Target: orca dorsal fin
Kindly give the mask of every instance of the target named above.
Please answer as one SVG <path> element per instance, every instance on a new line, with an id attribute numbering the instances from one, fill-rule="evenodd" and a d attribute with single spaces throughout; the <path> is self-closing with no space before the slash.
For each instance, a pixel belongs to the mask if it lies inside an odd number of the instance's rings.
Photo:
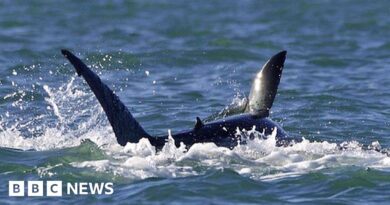
<path id="1" fill-rule="evenodd" d="M 260 72 L 259 71 L 253 81 L 252 87 L 250 92 L 247 105 L 245 111 L 257 116 L 265 117 L 269 117 L 269 112 L 272 106 L 274 99 L 275 98 L 285 62 L 287 51 L 281 51 L 272 57 L 265 63 Z"/>
<path id="2" fill-rule="evenodd" d="M 102 82 L 98 75 L 97 75 L 77 57 L 67 50 L 62 49 L 61 52 L 69 61 L 74 67 L 78 75 L 83 77 L 86 81 L 95 95 L 102 107 L 112 127 L 118 142 L 120 145 L 125 146 L 128 142 L 137 143 L 141 138 L 145 137 L 150 138 L 150 136 L 141 126 L 132 115 L 127 108 L 113 92 L 107 85 Z"/>
<path id="3" fill-rule="evenodd" d="M 196 123 L 194 127 L 194 130 L 198 130 L 202 128 L 204 125 L 204 124 L 199 117 L 196 117 Z"/>

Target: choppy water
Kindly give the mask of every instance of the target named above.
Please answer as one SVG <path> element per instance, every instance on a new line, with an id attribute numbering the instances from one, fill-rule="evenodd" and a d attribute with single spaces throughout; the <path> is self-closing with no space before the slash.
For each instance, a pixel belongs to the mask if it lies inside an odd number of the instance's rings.
<path id="1" fill-rule="evenodd" d="M 1 1 L 0 6 L 0 145 L 0 203 L 18 203 L 25 201 L 38 204 L 47 202 L 92 204 L 99 203 L 175 203 L 210 204 L 260 203 L 387 204 L 390 199 L 390 158 L 385 154 L 360 149 L 362 145 L 372 145 L 384 151 L 390 147 L 390 71 L 390 3 L 386 1 L 271 1 L 185 1 L 181 2 L 161 1 L 85 1 L 80 2 L 60 1 Z M 272 110 L 272 118 L 281 124 L 290 135 L 306 138 L 302 142 L 286 148 L 275 147 L 275 139 L 257 140 L 231 150 L 217 147 L 212 144 L 197 144 L 189 150 L 174 147 L 171 141 L 157 154 L 147 141 L 121 147 L 117 145 L 112 131 L 104 114 L 89 89 L 60 54 L 60 48 L 68 48 L 82 56 L 120 96 L 143 126 L 153 135 L 192 127 L 196 116 L 203 118 L 220 111 L 227 105 L 239 102 L 249 90 L 252 77 L 270 56 L 283 49 L 289 51 L 278 95 Z M 65 182 L 114 182 L 115 194 L 106 196 L 67 196 L 60 198 L 8 198 L 8 180 L 39 180 L 61 180 Z M 345 150 L 336 149 L 337 143 L 346 146 Z"/>

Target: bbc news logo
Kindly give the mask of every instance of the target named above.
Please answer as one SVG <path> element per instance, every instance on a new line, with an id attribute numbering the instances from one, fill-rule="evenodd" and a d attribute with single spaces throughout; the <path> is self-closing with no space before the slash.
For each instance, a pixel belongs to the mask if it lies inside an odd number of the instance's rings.
<path id="1" fill-rule="evenodd" d="M 59 197 L 64 195 L 62 194 L 71 195 L 110 195 L 114 193 L 113 184 L 112 182 L 102 183 L 78 182 L 72 183 L 66 183 L 66 191 L 63 190 L 63 185 L 62 181 L 46 181 L 46 183 L 43 181 L 27 181 L 27 183 L 24 181 L 9 181 L 9 196 L 22 197 L 27 195 L 28 196 L 48 196 Z"/>

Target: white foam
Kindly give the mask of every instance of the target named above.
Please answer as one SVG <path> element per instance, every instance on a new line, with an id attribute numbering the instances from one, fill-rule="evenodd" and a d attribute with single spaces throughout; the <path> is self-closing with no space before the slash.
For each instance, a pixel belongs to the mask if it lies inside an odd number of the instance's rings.
<path id="1" fill-rule="evenodd" d="M 243 145 L 232 150 L 222 147 L 218 147 L 212 143 L 196 144 L 187 151 L 182 147 L 176 148 L 173 141 L 168 141 L 163 150 L 157 153 L 152 148 L 148 140 L 144 139 L 139 143 L 135 144 L 128 144 L 124 148 L 114 151 L 110 150 L 110 154 L 117 160 L 110 161 L 109 170 L 113 173 L 137 179 L 142 179 L 150 177 L 174 177 L 194 175 L 200 174 L 209 169 L 223 169 L 227 168 L 235 170 L 238 173 L 259 180 L 274 180 L 287 177 L 292 177 L 306 173 L 327 168 L 347 166 L 358 166 L 366 168 L 369 167 L 384 170 L 389 170 L 390 166 L 390 159 L 385 155 L 375 151 L 368 150 L 364 150 L 357 148 L 342 150 L 337 149 L 335 143 L 323 142 L 318 142 L 310 143 L 305 140 L 290 147 L 264 147 L 263 145 L 269 143 L 273 139 L 269 139 L 248 141 L 248 145 Z M 102 170 L 101 166 L 107 167 L 108 165 L 75 163 L 75 167 L 87 167 L 92 168 L 97 171 Z"/>
<path id="2" fill-rule="evenodd" d="M 119 146 L 102 110 L 93 96 L 90 92 L 85 92 L 76 85 L 73 80 L 59 88 L 44 87 L 48 95 L 45 99 L 52 112 L 47 115 L 36 116 L 40 119 L 52 116 L 57 118 L 59 123 L 54 126 L 44 125 L 43 133 L 35 137 L 24 137 L 17 127 L 33 126 L 29 124 L 22 125 L 17 123 L 13 125 L 6 125 L 0 122 L 0 146 L 28 150 L 50 150 L 78 146 L 83 139 L 89 139 L 99 146 L 109 158 L 96 160 L 70 163 L 73 167 L 80 168 L 92 169 L 98 172 L 106 172 L 134 179 L 142 179 L 152 177 L 181 177 L 201 174 L 210 169 L 231 169 L 240 174 L 259 180 L 274 180 L 282 178 L 291 177 L 310 172 L 327 168 L 349 166 L 369 167 L 382 170 L 390 171 L 390 159 L 387 155 L 371 150 L 363 150 L 360 144 L 354 141 L 341 143 L 343 150 L 339 149 L 337 143 L 323 142 L 311 142 L 305 139 L 288 147 L 276 147 L 276 131 L 265 139 L 262 133 L 258 133 L 254 130 L 246 131 L 239 131 L 238 136 L 252 135 L 257 136 L 254 140 L 250 140 L 244 145 L 239 145 L 232 150 L 217 146 L 213 143 L 195 144 L 188 151 L 183 144 L 176 148 L 173 138 L 169 138 L 161 152 L 157 152 L 147 139 L 143 139 L 138 143 L 129 143 L 124 147 Z M 41 173 L 51 175 L 56 173 L 50 171 L 51 167 L 41 168 Z M 376 141 L 372 143 L 372 147 L 377 148 L 382 146 Z"/>

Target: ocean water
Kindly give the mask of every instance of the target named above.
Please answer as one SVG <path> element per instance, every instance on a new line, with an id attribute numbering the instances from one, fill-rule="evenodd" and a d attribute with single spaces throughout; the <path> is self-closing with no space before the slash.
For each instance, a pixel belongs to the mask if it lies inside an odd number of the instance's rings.
<path id="1" fill-rule="evenodd" d="M 45 204 L 49 203 L 76 204 L 275 204 L 390 204 L 390 158 L 387 153 L 390 146 L 390 1 L 384 1 L 229 1 L 117 1 L 0 1 L 0 204 Z M 170 140 L 159 153 L 145 140 L 122 147 L 117 144 L 112 130 L 100 106 L 83 80 L 77 77 L 73 69 L 60 53 L 61 48 L 68 48 L 84 59 L 120 97 L 145 129 L 152 134 L 163 134 L 193 127 L 197 115 L 203 119 L 222 110 L 228 105 L 238 105 L 249 92 L 252 78 L 270 56 L 284 49 L 288 51 L 285 68 L 271 115 L 291 136 L 303 138 L 302 142 L 286 147 L 276 147 L 274 137 L 253 140 L 232 150 L 209 144 L 197 144 L 187 150 L 183 147 L 176 148 Z M 114 195 L 65 195 L 61 197 L 8 197 L 8 180 L 60 180 L 64 182 L 114 182 Z M 380 151 L 362 149 L 363 145 Z M 340 144 L 346 149 L 337 149 Z"/>

